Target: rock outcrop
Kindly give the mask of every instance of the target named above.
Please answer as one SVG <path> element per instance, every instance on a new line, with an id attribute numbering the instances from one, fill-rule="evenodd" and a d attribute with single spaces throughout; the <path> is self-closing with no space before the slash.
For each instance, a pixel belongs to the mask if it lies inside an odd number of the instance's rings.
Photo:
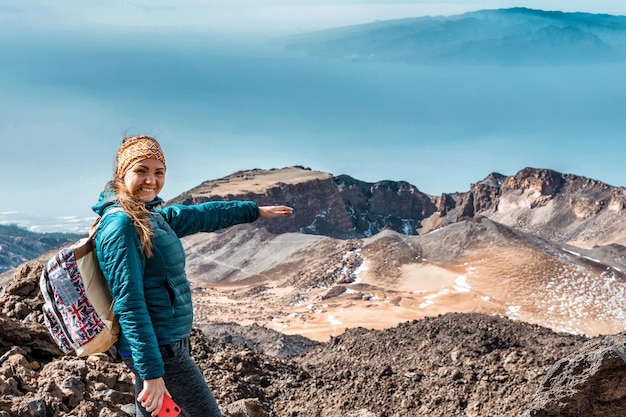
<path id="1" fill-rule="evenodd" d="M 196 204 L 208 201 L 241 199 L 254 201 L 261 205 L 285 204 L 297 208 L 298 214 L 284 219 L 276 219 L 269 222 L 259 221 L 269 232 L 278 234 L 288 232 L 298 232 L 318 234 L 341 238 L 353 235 L 351 223 L 331 174 L 313 171 L 300 167 L 293 167 L 280 170 L 254 170 L 238 172 L 218 180 L 205 182 L 194 188 L 170 200 L 167 204 Z"/>
<path id="2" fill-rule="evenodd" d="M 550 370 L 543 380 L 523 417 L 555 417 L 578 416 L 602 416 L 610 417 L 623 415 L 626 411 L 626 387 L 624 383 L 626 379 L 626 340 L 623 334 L 616 336 L 609 336 L 588 341 L 576 352 L 558 361 Z"/>
<path id="3" fill-rule="evenodd" d="M 414 235 L 420 226 L 420 221 L 436 212 L 437 208 L 431 197 L 419 191 L 415 186 L 403 181 L 380 181 L 376 183 L 369 183 L 356 180 L 346 175 L 340 175 L 334 179 L 335 184 L 338 189 L 346 211 L 349 213 L 353 231 L 359 236 L 372 236 L 384 229 L 389 228 L 410 235 Z"/>
<path id="4" fill-rule="evenodd" d="M 123 364 L 114 362 L 111 356 L 100 354 L 84 359 L 63 355 L 51 338 L 43 323 L 41 309 L 43 301 L 38 283 L 43 267 L 41 263 L 24 264 L 17 272 L 13 281 L 6 289 L 0 300 L 1 313 L 0 322 L 0 416 L 38 417 L 71 415 L 84 417 L 97 415 L 108 416 L 124 416 L 123 406 L 133 402 L 133 387 L 131 375 L 125 369 Z"/>

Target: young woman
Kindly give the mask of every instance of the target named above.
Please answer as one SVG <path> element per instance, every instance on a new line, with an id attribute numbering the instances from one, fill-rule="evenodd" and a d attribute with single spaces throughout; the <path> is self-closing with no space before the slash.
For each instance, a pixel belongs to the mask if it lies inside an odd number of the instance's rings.
<path id="1" fill-rule="evenodd" d="M 112 291 L 114 302 L 114 311 L 119 320 L 121 332 L 117 345 L 118 351 L 126 365 L 134 372 L 136 381 L 136 416 L 156 416 L 163 404 L 164 395 L 171 397 L 180 407 L 186 416 L 221 416 L 217 403 L 201 372 L 189 355 L 189 337 L 193 319 L 191 288 L 185 274 L 185 254 L 179 238 L 198 232 L 210 232 L 237 224 L 285 216 L 292 213 L 292 208 L 285 206 L 258 206 L 252 202 L 242 201 L 212 202 L 191 206 L 179 205 L 161 208 L 162 202 L 158 195 L 164 185 L 166 173 L 165 157 L 159 143 L 150 136 L 137 136 L 125 139 L 117 152 L 115 177 L 106 186 L 93 210 L 101 216 L 108 210 L 115 209 L 101 221 L 96 236 L 96 248 L 100 264 Z"/>

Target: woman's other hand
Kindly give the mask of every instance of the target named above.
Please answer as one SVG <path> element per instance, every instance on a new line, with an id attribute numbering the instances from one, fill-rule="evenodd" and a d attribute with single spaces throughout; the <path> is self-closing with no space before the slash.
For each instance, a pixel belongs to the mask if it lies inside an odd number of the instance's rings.
<path id="1" fill-rule="evenodd" d="M 157 379 L 145 380 L 143 383 L 143 389 L 138 395 L 137 399 L 146 410 L 151 413 L 152 416 L 157 416 L 163 404 L 163 398 L 165 394 L 171 397 L 165 385 L 163 378 L 155 378 Z"/>
<path id="2" fill-rule="evenodd" d="M 263 219 L 273 219 L 279 217 L 283 217 L 289 215 L 293 213 L 293 208 L 286 206 L 281 205 L 279 206 L 259 206 L 260 218 Z"/>

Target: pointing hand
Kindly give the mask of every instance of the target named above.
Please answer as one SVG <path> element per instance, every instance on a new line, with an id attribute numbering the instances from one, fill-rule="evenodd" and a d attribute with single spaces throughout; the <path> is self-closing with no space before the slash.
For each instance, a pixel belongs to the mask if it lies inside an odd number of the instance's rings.
<path id="1" fill-rule="evenodd" d="M 260 206 L 259 209 L 261 219 L 271 219 L 279 217 L 283 217 L 289 215 L 293 213 L 293 208 L 286 206 L 281 205 L 279 206 Z"/>

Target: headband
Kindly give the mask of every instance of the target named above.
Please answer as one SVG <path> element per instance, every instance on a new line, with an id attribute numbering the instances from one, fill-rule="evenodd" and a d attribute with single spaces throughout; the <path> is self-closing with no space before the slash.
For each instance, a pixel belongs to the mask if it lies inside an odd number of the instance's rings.
<path id="1" fill-rule="evenodd" d="M 130 168 L 139 161 L 146 159 L 156 159 L 160 161 L 165 165 L 165 158 L 162 150 L 158 142 L 153 138 L 149 136 L 135 136 L 124 140 L 118 151 L 116 161 L 116 176 L 123 177 Z"/>

